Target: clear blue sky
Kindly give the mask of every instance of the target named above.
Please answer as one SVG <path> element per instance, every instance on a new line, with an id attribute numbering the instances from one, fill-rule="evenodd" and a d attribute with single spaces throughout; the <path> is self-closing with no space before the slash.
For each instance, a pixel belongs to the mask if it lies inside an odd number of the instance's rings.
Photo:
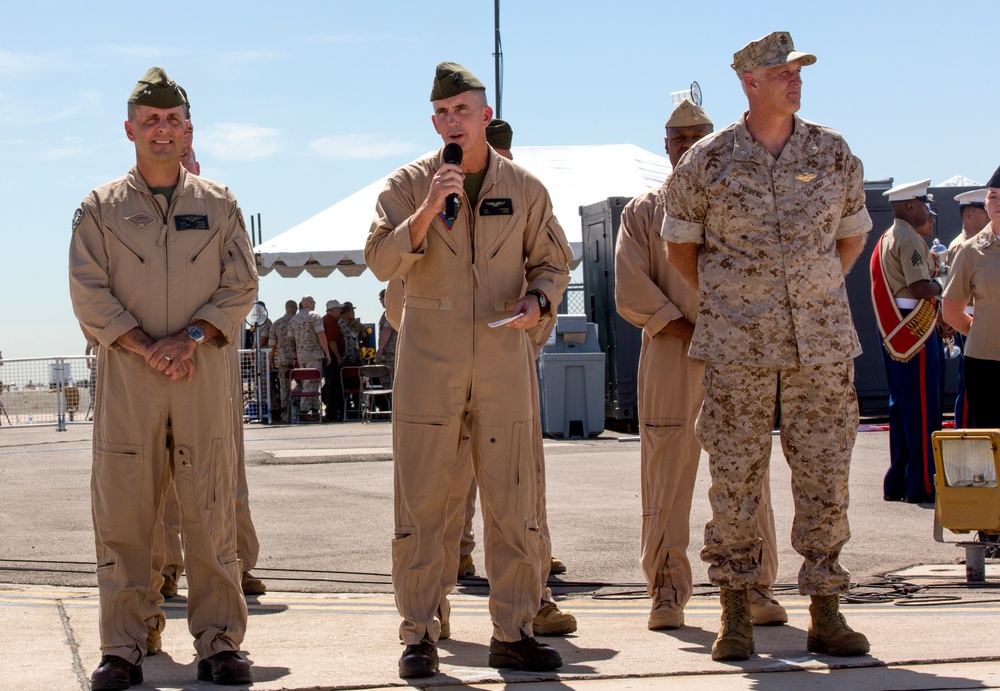
<path id="1" fill-rule="evenodd" d="M 178 2 L 164 4 L 49 2 L 8 3 L 0 28 L 0 149 L 4 156 L 2 247 L 4 262 L 0 282 L 0 347 L 6 358 L 82 353 L 84 346 L 68 297 L 66 260 L 72 214 L 87 191 L 126 172 L 134 162 L 134 149 L 124 136 L 125 99 L 149 66 L 161 65 L 191 96 L 196 148 L 204 176 L 223 181 L 235 191 L 246 216 L 262 214 L 265 240 L 286 230 L 441 143 L 431 127 L 428 97 L 435 64 L 455 60 L 474 71 L 494 94 L 493 0 L 472 0 L 448 4 L 387 0 L 380 2 Z M 930 177 L 936 184 L 959 173 L 983 183 L 1000 163 L 1000 151 L 993 143 L 998 111 L 997 89 L 992 88 L 1000 7 L 998 2 L 760 2 L 760 16 L 749 16 L 746 2 L 678 3 L 661 0 L 575 1 L 502 0 L 501 27 L 505 62 L 503 116 L 513 124 L 516 145 L 633 144 L 662 153 L 662 125 L 670 109 L 669 94 L 697 79 L 704 93 L 704 105 L 718 126 L 735 120 L 746 105 L 730 63 L 735 49 L 773 30 L 790 30 L 797 48 L 817 54 L 818 63 L 805 69 L 801 116 L 841 130 L 864 164 L 867 179 L 893 177 L 900 182 Z M 321 305 L 329 298 L 354 301 L 364 322 L 378 319 L 377 282 L 368 272 L 364 278 L 284 279 L 273 273 L 261 279 L 261 296 L 278 315 L 284 300 L 312 293 Z"/>

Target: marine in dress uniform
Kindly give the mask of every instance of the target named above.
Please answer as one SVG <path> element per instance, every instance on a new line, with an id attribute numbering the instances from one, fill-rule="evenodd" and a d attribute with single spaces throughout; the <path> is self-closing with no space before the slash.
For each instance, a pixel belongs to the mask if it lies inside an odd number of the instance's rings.
<path id="1" fill-rule="evenodd" d="M 664 215 L 655 189 L 632 199 L 624 208 L 616 244 L 614 280 L 616 307 L 623 318 L 643 330 L 638 375 L 638 411 L 640 424 L 642 512 L 641 563 L 652 604 L 647 624 L 650 630 L 674 629 L 684 625 L 683 609 L 692 594 L 692 572 L 686 553 L 690 536 L 689 518 L 701 448 L 695 435 L 695 419 L 704 399 L 704 362 L 689 358 L 687 352 L 697 315 L 698 295 L 668 262 L 666 245 L 660 236 Z M 787 623 L 786 610 L 775 600 L 771 587 L 777 572 L 776 540 L 768 473 L 764 474 L 756 528 L 763 541 L 761 582 L 750 589 L 751 612 L 755 625 Z M 705 110 L 686 99 L 676 107 L 665 124 L 665 147 L 673 167 L 694 143 L 712 132 L 713 125 Z"/>
<path id="2" fill-rule="evenodd" d="M 791 545 L 804 557 L 798 580 L 800 592 L 811 596 L 807 649 L 837 655 L 862 655 L 870 649 L 866 638 L 848 627 L 839 611 L 839 594 L 849 588 L 849 573 L 839 564 L 839 554 L 850 535 L 847 516 L 849 467 L 859 417 L 853 379 L 853 358 L 861 352 L 851 318 L 844 276 L 863 248 L 871 222 L 864 205 L 862 166 L 837 131 L 797 118 L 801 95 L 801 67 L 816 62 L 812 54 L 795 51 L 790 34 L 776 31 L 736 52 L 733 63 L 751 107 L 737 122 L 699 141 L 688 151 L 660 192 L 666 215 L 661 234 L 668 243 L 669 262 L 700 292 L 699 312 L 688 356 L 706 361 L 706 396 L 696 424 L 697 438 L 710 457 L 712 518 L 706 527 L 702 559 L 709 563 L 709 579 L 721 588 L 722 622 L 711 656 L 717 660 L 747 659 L 755 651 L 748 590 L 761 581 L 761 544 L 754 519 L 769 458 L 776 404 L 780 404 L 782 449 L 791 468 L 795 512 Z"/>
<path id="3" fill-rule="evenodd" d="M 532 343 L 528 330 L 551 318 L 568 282 L 571 252 L 544 186 L 531 174 L 489 149 L 484 132 L 492 114 L 482 83 L 460 65 L 442 62 L 437 68 L 431 95 L 434 127 L 446 144 L 456 143 L 463 149 L 462 165 L 445 162 L 442 150 L 393 172 L 379 197 L 365 252 L 366 263 L 381 281 L 404 277 L 403 306 L 397 350 L 393 430 L 395 532 L 392 575 L 397 607 L 403 619 L 399 632 L 407 648 L 400 660 L 401 677 L 430 676 L 438 670 L 439 609 L 445 556 L 442 546 L 447 501 L 464 429 L 470 434 L 474 470 L 481 495 L 485 530 L 485 558 L 493 626 L 489 657 L 492 666 L 539 670 L 555 669 L 562 664 L 557 651 L 534 640 L 531 627 L 541 596 L 537 519 L 538 480 L 534 455 L 537 410 L 532 407 L 532 369 L 539 342 Z M 446 197 L 455 194 L 459 201 L 453 218 Z M 494 328 L 490 324 L 509 317 L 515 320 Z M 448 334 L 448 348 L 441 348 L 441 333 Z"/>
<path id="4" fill-rule="evenodd" d="M 1000 293 L 1000 243 L 996 234 L 997 225 L 1000 220 L 1000 169 L 998 169 L 987 184 L 985 207 L 990 222 L 979 232 L 961 245 L 953 260 L 953 266 L 944 295 L 944 318 L 960 333 L 967 336 L 965 352 L 969 417 L 969 428 L 994 428 L 1000 426 L 1000 407 L 996 403 L 996 393 L 1000 384 L 1000 322 L 993 312 L 998 312 L 997 297 Z M 974 302 L 975 312 L 969 315 L 967 305 Z"/>
<path id="5" fill-rule="evenodd" d="M 235 524 L 236 458 L 229 344 L 238 337 L 240 324 L 250 310 L 257 286 L 257 274 L 248 237 L 236 199 L 225 186 L 187 173 L 180 164 L 186 120 L 186 97 L 160 68 L 151 68 L 131 93 L 125 130 L 136 149 L 136 165 L 127 175 L 91 191 L 74 215 L 69 257 L 70 288 L 74 311 L 90 341 L 100 345 L 92 479 L 92 507 L 97 553 L 102 661 L 90 680 L 93 689 L 122 689 L 141 682 L 148 630 L 162 630 L 161 597 L 153 539 L 170 481 L 176 486 L 187 550 L 188 622 L 199 660 L 198 679 L 239 685 L 253 681 L 249 664 L 239 653 L 248 615 L 241 588 Z"/>
<path id="6" fill-rule="evenodd" d="M 882 341 L 882 355 L 889 388 L 890 464 L 882 485 L 885 501 L 934 502 L 934 462 L 931 434 L 941 428 L 941 394 L 943 371 L 943 346 L 936 329 L 939 314 L 938 301 L 943 291 L 943 281 L 936 277 L 937 263 L 933 260 L 926 240 L 933 232 L 927 190 L 930 180 L 896 186 L 885 192 L 895 217 L 893 225 L 883 233 L 871 258 L 872 300 Z"/>

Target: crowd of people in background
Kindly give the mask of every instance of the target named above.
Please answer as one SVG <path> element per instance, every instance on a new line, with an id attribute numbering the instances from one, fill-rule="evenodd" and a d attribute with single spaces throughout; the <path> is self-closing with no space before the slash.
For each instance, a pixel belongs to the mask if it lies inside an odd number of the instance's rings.
<path id="1" fill-rule="evenodd" d="M 359 402 L 358 389 L 360 381 L 357 367 L 373 364 L 385 365 L 390 373 L 381 379 L 381 386 L 390 390 L 395 366 L 396 328 L 382 314 L 376 325 L 363 323 L 357 316 L 352 301 L 327 300 L 323 315 L 317 313 L 315 298 L 307 295 L 297 302 L 293 300 L 286 301 L 284 315 L 273 322 L 269 320 L 247 334 L 246 347 L 254 347 L 254 338 L 259 338 L 261 348 L 271 348 L 271 366 L 278 379 L 277 404 L 272 412 L 272 422 L 342 422 L 346 419 L 357 419 Z M 292 415 L 292 390 L 318 394 L 301 398 L 296 417 Z M 320 376 L 299 381 L 293 375 L 293 370 L 316 370 Z M 385 289 L 378 296 L 384 307 Z"/>

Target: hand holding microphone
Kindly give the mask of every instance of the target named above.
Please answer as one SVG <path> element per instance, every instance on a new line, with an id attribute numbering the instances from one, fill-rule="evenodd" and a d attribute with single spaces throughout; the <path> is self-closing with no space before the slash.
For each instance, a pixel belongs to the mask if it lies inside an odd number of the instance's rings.
<path id="1" fill-rule="evenodd" d="M 443 156 L 445 163 L 457 165 L 461 165 L 463 157 L 463 150 L 459 144 L 453 142 L 448 144 L 444 147 Z M 457 217 L 459 201 L 458 194 L 452 193 L 446 198 L 445 211 L 445 217 L 449 223 L 454 222 Z"/>

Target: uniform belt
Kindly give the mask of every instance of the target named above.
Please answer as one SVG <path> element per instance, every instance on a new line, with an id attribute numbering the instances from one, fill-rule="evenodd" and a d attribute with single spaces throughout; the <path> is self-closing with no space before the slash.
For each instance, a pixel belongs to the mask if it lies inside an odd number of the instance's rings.
<path id="1" fill-rule="evenodd" d="M 894 299 L 897 306 L 904 309 L 912 309 L 916 307 L 919 302 L 919 299 L 897 297 Z"/>

